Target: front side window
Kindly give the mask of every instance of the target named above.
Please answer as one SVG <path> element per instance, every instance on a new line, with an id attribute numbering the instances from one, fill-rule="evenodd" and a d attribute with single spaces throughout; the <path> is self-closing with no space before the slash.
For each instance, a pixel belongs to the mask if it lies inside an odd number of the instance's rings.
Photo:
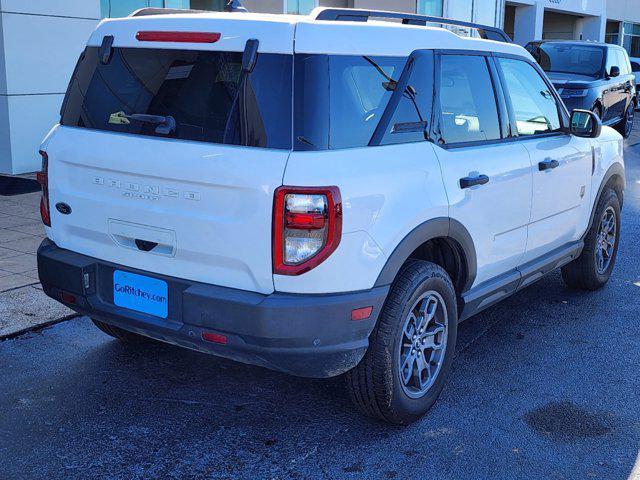
<path id="1" fill-rule="evenodd" d="M 74 73 L 63 106 L 62 125 L 131 134 L 224 144 L 283 149 L 291 149 L 292 85 L 292 59 L 290 55 L 260 54 L 254 71 L 243 79 L 241 72 L 242 53 L 186 50 L 170 50 L 134 48 L 114 48 L 108 62 L 104 64 L 98 47 L 89 47 L 84 52 Z"/>
<path id="2" fill-rule="evenodd" d="M 517 128 L 518 135 L 533 135 L 560 131 L 561 125 L 557 103 L 549 87 L 532 65 L 524 61 L 504 58 L 499 58 L 498 62 L 504 74 L 506 93 L 510 99 Z"/>
<path id="3" fill-rule="evenodd" d="M 439 76 L 440 130 L 442 138 L 446 144 L 496 140 L 501 138 L 498 110 L 492 82 L 485 57 L 479 56 L 445 55 L 441 57 L 441 65 Z"/>

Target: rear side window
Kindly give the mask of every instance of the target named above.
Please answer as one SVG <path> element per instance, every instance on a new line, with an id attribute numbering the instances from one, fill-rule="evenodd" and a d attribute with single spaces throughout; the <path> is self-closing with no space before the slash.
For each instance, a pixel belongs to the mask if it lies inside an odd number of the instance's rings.
<path id="1" fill-rule="evenodd" d="M 632 71 L 635 73 L 638 72 L 640 72 L 640 64 L 636 62 L 631 62 Z"/>
<path id="2" fill-rule="evenodd" d="M 215 52 L 127 48 L 115 48 L 107 65 L 99 62 L 99 48 L 89 47 L 82 55 L 71 82 L 64 102 L 61 124 L 70 126 L 133 134 L 226 144 L 283 149 L 291 149 L 292 95 L 292 57 L 286 55 L 260 54 L 255 70 L 241 83 L 241 52 Z M 171 118 L 172 128 L 160 128 L 159 120 Z"/>
<path id="3" fill-rule="evenodd" d="M 533 135 L 553 132 L 560 130 L 561 126 L 558 108 L 555 98 L 548 86 L 534 67 L 524 61 L 504 58 L 499 58 L 498 62 L 503 72 L 506 84 L 506 93 L 510 99 L 517 128 L 518 135 Z"/>
<path id="4" fill-rule="evenodd" d="M 388 103 L 393 91 L 392 85 L 398 81 L 406 62 L 406 58 L 353 56 L 331 56 L 329 60 L 330 92 L 330 148 L 334 149 L 367 146 Z"/>
<path id="5" fill-rule="evenodd" d="M 493 86 L 486 59 L 482 56 L 442 55 L 439 76 L 440 132 L 445 144 L 450 144 L 496 140 L 501 138 L 500 126 L 497 105 Z"/>

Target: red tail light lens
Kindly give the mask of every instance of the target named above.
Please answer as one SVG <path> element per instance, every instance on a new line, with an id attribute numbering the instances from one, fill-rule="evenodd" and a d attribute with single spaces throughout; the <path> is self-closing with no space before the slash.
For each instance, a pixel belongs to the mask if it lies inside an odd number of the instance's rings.
<path id="1" fill-rule="evenodd" d="M 292 187 L 284 186 L 275 191 L 273 239 L 273 269 L 275 274 L 286 275 L 300 275 L 318 266 L 334 252 L 340 243 L 342 231 L 342 208 L 340 192 L 337 187 Z"/>
<path id="2" fill-rule="evenodd" d="M 45 225 L 49 227 L 51 226 L 51 221 L 49 203 L 48 180 L 48 157 L 47 152 L 41 151 L 39 152 L 42 157 L 42 170 L 37 173 L 37 180 L 40 184 L 42 188 L 42 195 L 40 205 L 40 211 L 42 220 Z"/>
<path id="3" fill-rule="evenodd" d="M 143 42 L 166 42 L 189 43 L 214 43 L 220 40 L 221 36 L 221 33 L 200 32 L 187 32 L 165 31 L 139 31 L 136 35 L 136 40 Z"/>

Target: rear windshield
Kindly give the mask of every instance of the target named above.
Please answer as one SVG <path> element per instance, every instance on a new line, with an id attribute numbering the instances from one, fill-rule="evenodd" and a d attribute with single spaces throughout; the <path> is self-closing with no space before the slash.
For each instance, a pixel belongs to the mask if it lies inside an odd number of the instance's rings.
<path id="1" fill-rule="evenodd" d="M 585 45 L 579 45 L 552 43 L 544 43 L 539 45 L 532 45 L 527 48 L 541 66 L 545 72 L 550 72 L 583 75 L 599 78 L 603 68 L 604 54 L 604 48 Z"/>
<path id="2" fill-rule="evenodd" d="M 189 50 L 171 50 L 128 48 L 114 48 L 108 63 L 102 64 L 99 47 L 88 47 L 82 55 L 71 81 L 63 106 L 61 123 L 67 126 L 82 127 L 116 132 L 187 140 L 288 150 L 292 148 L 292 55 L 260 54 L 254 71 L 241 83 L 242 52 L 209 52 Z"/>

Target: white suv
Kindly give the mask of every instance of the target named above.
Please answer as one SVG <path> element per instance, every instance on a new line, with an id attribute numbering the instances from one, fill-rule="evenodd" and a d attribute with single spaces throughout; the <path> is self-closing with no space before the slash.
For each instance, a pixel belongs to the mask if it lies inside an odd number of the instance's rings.
<path id="1" fill-rule="evenodd" d="M 42 214 L 48 237 L 38 251 L 39 272 L 45 293 L 93 319 L 103 332 L 127 341 L 150 337 L 196 350 L 301 376 L 330 377 L 345 374 L 354 403 L 366 414 L 403 425 L 423 416 L 439 395 L 454 355 L 458 323 L 561 267 L 568 286 L 597 290 L 609 280 L 617 252 L 624 185 L 622 137 L 590 112 L 577 111 L 570 117 L 553 87 L 531 56 L 497 29 L 442 20 L 480 33 L 466 39 L 447 29 L 430 26 L 434 18 L 385 12 L 319 8 L 308 17 L 186 12 L 165 14 L 153 9 L 139 11 L 130 18 L 103 21 L 94 32 L 74 71 L 59 121 L 42 144 Z"/>

